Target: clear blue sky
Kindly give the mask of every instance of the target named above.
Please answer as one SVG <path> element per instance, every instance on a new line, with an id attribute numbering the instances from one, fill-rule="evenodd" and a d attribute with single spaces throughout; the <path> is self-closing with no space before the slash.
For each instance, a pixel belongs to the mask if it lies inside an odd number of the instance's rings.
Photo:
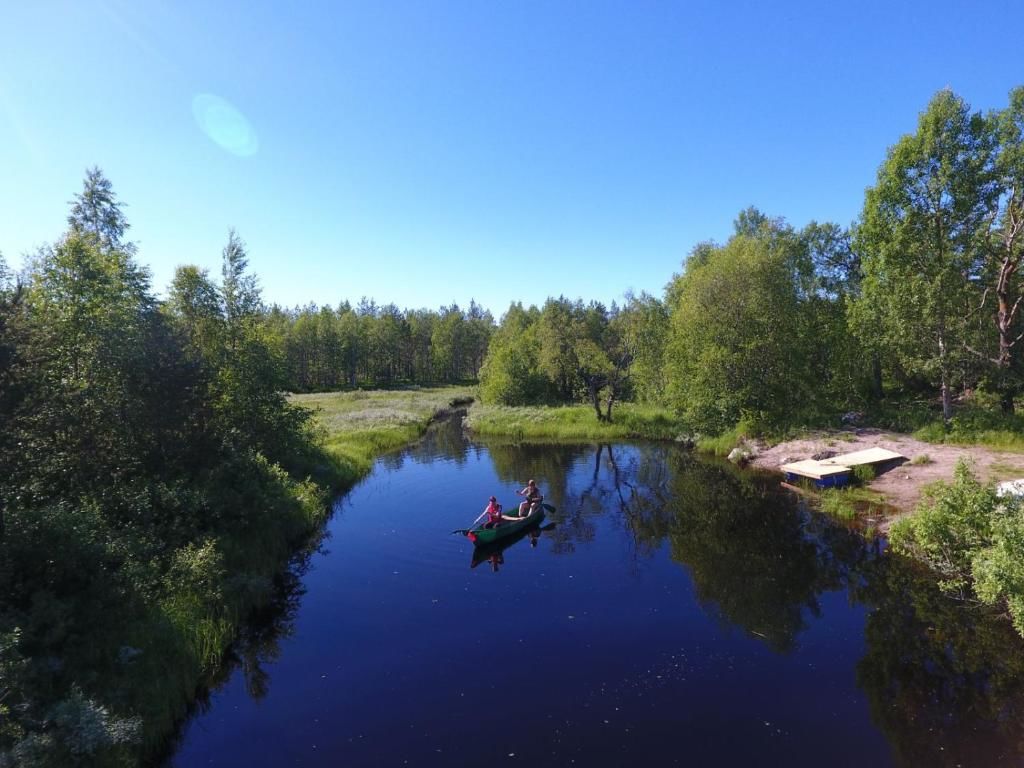
<path id="1" fill-rule="evenodd" d="M 658 294 L 696 241 L 727 238 L 736 212 L 751 204 L 800 226 L 811 220 L 853 221 L 888 146 L 909 130 L 935 90 L 950 86 L 979 110 L 1005 106 L 1009 89 L 1024 82 L 1024 59 L 1015 41 L 1024 25 L 1024 2 L 705 2 L 428 2 L 245 2 L 0 0 L 0 249 L 10 262 L 58 236 L 87 165 L 100 165 L 124 202 L 140 255 L 161 291 L 180 262 L 216 269 L 229 226 L 245 239 L 269 302 L 331 304 L 365 295 L 410 308 L 476 300 L 500 315 L 512 299 L 540 303 L 549 293 L 609 301 L 630 288 Z"/>

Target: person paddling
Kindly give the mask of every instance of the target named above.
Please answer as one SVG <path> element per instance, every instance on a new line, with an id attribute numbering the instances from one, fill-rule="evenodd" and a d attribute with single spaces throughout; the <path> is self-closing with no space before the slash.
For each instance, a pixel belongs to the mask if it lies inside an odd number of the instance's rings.
<path id="1" fill-rule="evenodd" d="M 520 517 L 526 516 L 533 509 L 543 501 L 543 497 L 540 493 L 538 488 L 534 480 L 530 479 L 525 487 L 521 490 L 517 491 L 517 495 L 526 496 L 526 500 L 521 503 L 519 507 L 519 513 Z"/>
<path id="2" fill-rule="evenodd" d="M 517 518 L 503 514 L 502 505 L 498 503 L 495 496 L 491 496 L 488 504 L 484 511 L 488 518 L 488 522 L 483 526 L 487 528 L 492 528 L 498 525 L 502 520 L 515 520 Z"/>

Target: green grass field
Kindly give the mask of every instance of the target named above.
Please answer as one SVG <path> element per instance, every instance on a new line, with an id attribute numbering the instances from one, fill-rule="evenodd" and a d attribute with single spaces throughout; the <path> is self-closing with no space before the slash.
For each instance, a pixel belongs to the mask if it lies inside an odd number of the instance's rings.
<path id="1" fill-rule="evenodd" d="M 317 422 L 323 430 L 325 448 L 338 461 L 344 484 L 349 485 L 370 470 L 375 458 L 385 452 L 399 448 L 420 437 L 435 416 L 457 404 L 463 404 L 475 397 L 475 387 L 449 386 L 448 387 L 338 392 L 294 395 L 289 398 L 292 403 L 314 410 Z"/>
<path id="2" fill-rule="evenodd" d="M 588 405 L 514 407 L 476 404 L 469 409 L 467 425 L 475 435 L 508 437 L 517 440 L 542 439 L 571 440 L 597 440 L 623 438 L 634 438 L 664 440 L 680 438 L 683 428 L 667 409 L 630 403 L 621 404 L 613 409 L 613 423 L 599 422 L 592 407 Z"/>

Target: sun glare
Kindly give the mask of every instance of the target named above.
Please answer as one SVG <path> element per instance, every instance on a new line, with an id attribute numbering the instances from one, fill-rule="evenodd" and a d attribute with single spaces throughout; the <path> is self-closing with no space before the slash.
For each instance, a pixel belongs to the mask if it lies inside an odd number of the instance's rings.
<path id="1" fill-rule="evenodd" d="M 254 155 L 258 149 L 258 141 L 255 131 L 246 117 L 234 106 L 219 96 L 208 94 L 198 94 L 193 98 L 192 109 L 194 117 L 202 131 L 220 147 L 237 156 L 246 157 Z"/>

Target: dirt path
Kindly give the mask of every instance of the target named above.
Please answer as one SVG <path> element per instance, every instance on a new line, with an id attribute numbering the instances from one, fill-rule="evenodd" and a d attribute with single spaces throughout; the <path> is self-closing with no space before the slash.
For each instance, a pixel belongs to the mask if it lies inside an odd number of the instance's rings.
<path id="1" fill-rule="evenodd" d="M 868 487 L 885 496 L 887 501 L 900 512 L 911 512 L 921 496 L 922 487 L 934 481 L 951 479 L 956 462 L 963 456 L 973 463 L 975 473 L 984 481 L 1000 481 L 1024 477 L 1024 454 L 999 451 L 981 446 L 957 446 L 926 443 L 906 435 L 873 429 L 848 430 L 815 433 L 800 439 L 785 442 L 769 448 L 759 445 L 759 453 L 751 465 L 767 469 L 777 469 L 782 464 L 809 458 L 816 454 L 827 451 L 843 454 L 874 447 L 889 449 L 907 457 L 907 461 L 879 475 Z M 913 464 L 914 459 L 925 455 L 931 460 L 927 463 Z"/>

